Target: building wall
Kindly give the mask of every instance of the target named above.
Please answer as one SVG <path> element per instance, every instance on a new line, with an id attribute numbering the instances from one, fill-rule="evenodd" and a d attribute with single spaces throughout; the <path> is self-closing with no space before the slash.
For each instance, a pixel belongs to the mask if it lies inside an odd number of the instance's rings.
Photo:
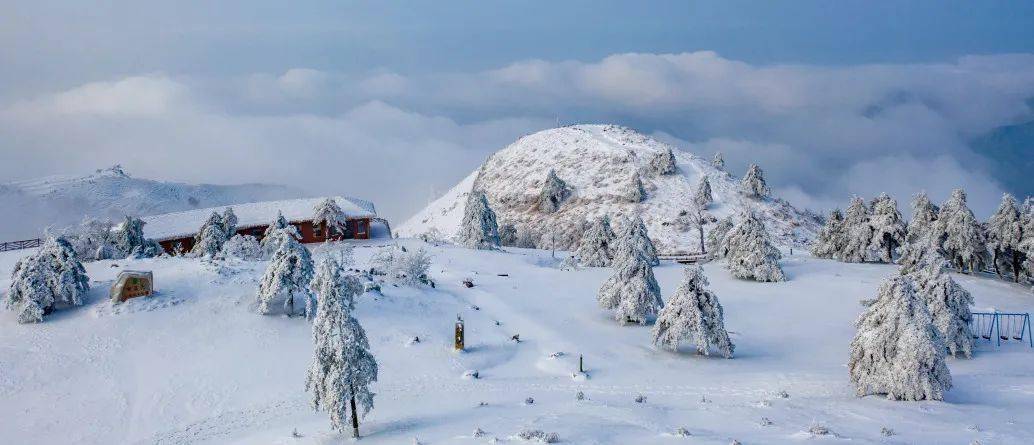
<path id="1" fill-rule="evenodd" d="M 296 227 L 301 235 L 300 242 L 305 244 L 348 239 L 370 239 L 370 218 L 348 220 L 346 229 L 343 233 L 339 233 L 329 236 L 323 227 L 314 227 L 312 221 L 303 221 L 290 223 Z M 184 252 L 189 252 L 194 244 L 194 235 L 158 242 L 167 253 L 174 254 L 178 242 L 182 247 Z M 237 230 L 236 234 L 250 235 L 261 241 L 268 225 L 253 226 Z"/>

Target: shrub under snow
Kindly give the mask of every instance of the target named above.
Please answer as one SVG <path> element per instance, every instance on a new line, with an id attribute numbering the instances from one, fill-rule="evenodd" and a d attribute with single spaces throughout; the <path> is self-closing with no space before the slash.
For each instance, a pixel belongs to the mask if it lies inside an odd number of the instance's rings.
<path id="1" fill-rule="evenodd" d="M 8 309 L 18 311 L 18 323 L 28 323 L 41 322 L 44 315 L 52 310 L 57 302 L 78 306 L 84 303 L 89 287 L 89 279 L 72 246 L 64 238 L 48 238 L 37 253 L 21 259 L 16 263 L 12 275 L 12 281 L 5 299 L 5 305 Z"/>
<path id="2" fill-rule="evenodd" d="M 387 278 L 404 285 L 415 285 L 428 280 L 426 275 L 431 263 L 431 256 L 422 248 L 413 250 L 394 245 L 379 249 L 371 259 L 371 263 L 376 270 L 385 274 Z"/>
<path id="3" fill-rule="evenodd" d="M 712 347 L 716 349 L 726 358 L 732 358 L 734 347 L 724 327 L 723 309 L 716 296 L 706 288 L 708 281 L 701 267 L 687 267 L 684 271 L 684 279 L 659 314 L 652 332 L 654 345 L 675 351 L 680 342 L 687 339 L 693 342 L 699 354 L 709 355 Z"/>
<path id="4" fill-rule="evenodd" d="M 233 236 L 222 245 L 221 258 L 234 258 L 249 261 L 253 261 L 260 260 L 263 255 L 261 247 L 256 238 L 250 235 L 242 235 L 238 234 Z"/>

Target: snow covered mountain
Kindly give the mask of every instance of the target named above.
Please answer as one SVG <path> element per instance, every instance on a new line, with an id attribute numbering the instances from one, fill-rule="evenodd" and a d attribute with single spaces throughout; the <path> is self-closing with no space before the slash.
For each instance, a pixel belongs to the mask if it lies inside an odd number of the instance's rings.
<path id="1" fill-rule="evenodd" d="M 2 239 L 37 237 L 45 227 L 76 223 L 85 216 L 105 218 L 119 218 L 124 215 L 142 216 L 238 203 L 293 198 L 304 196 L 301 191 L 280 185 L 258 184 L 227 185 L 191 184 L 158 181 L 131 177 L 118 165 L 83 176 L 50 176 L 37 179 L 0 184 L 0 209 L 22 216 L 10 221 L 11 225 L 0 231 Z"/>
<path id="2" fill-rule="evenodd" d="M 783 245 L 802 245 L 812 238 L 820 226 L 816 215 L 798 210 L 779 198 L 754 199 L 748 196 L 736 177 L 711 165 L 710 160 L 679 150 L 628 128 L 611 125 L 578 125 L 547 130 L 526 136 L 494 154 L 481 166 L 448 192 L 412 217 L 396 231 L 403 236 L 419 235 L 433 228 L 446 237 L 454 236 L 460 226 L 467 196 L 475 187 L 485 192 L 501 224 L 513 224 L 517 229 L 534 231 L 538 247 L 550 247 L 554 238 L 558 248 L 570 248 L 577 244 L 585 221 L 607 214 L 615 221 L 619 217 L 640 214 L 660 252 L 687 252 L 700 250 L 697 231 L 677 222 L 680 213 L 688 209 L 701 177 L 708 176 L 714 199 L 707 212 L 718 218 L 737 214 L 749 208 L 759 213 L 776 242 Z M 571 194 L 555 213 L 543 212 L 537 204 L 542 186 L 551 168 L 569 186 Z M 650 164 L 670 149 L 674 155 L 676 171 L 663 174 Z M 639 203 L 632 197 L 637 172 L 647 196 Z"/>

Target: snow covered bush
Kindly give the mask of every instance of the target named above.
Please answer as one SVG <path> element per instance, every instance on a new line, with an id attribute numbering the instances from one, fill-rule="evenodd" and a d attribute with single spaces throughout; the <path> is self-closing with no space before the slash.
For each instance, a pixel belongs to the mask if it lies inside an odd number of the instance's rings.
<path id="1" fill-rule="evenodd" d="M 312 393 L 311 405 L 314 409 L 326 411 L 330 417 L 332 429 L 344 432 L 350 416 L 353 429 L 353 437 L 359 437 L 358 418 L 363 417 L 373 408 L 374 393 L 370 391 L 369 385 L 377 380 L 378 366 L 371 352 L 365 331 L 352 314 L 354 307 L 354 298 L 362 289 L 357 278 L 349 274 L 332 257 L 322 261 L 312 283 L 312 291 L 318 295 L 318 305 L 312 328 L 314 355 L 305 380 L 305 390 Z"/>
<path id="2" fill-rule="evenodd" d="M 725 241 L 726 237 L 735 225 L 730 215 L 719 220 L 715 226 L 707 233 L 706 242 L 706 250 L 710 253 L 713 258 L 723 258 L 727 255 L 728 251 Z"/>
<path id="3" fill-rule="evenodd" d="M 816 239 L 812 245 L 811 252 L 815 257 L 820 258 L 834 259 L 838 258 L 846 243 L 845 223 L 843 215 L 839 209 L 833 209 L 826 219 L 825 224 L 818 234 Z"/>
<path id="4" fill-rule="evenodd" d="M 428 283 L 427 273 L 431 263 L 431 256 L 422 248 L 412 250 L 396 245 L 391 245 L 378 250 L 370 260 L 375 270 L 385 274 L 387 278 L 400 284 L 413 286 L 419 283 Z"/>
<path id="5" fill-rule="evenodd" d="M 771 243 L 768 232 L 760 218 L 753 212 L 747 212 L 736 226 L 732 228 L 725 238 L 724 247 L 727 251 L 726 256 L 726 266 L 735 277 L 765 282 L 784 281 L 786 277 L 777 262 L 781 257 L 781 253 Z"/>
<path id="6" fill-rule="evenodd" d="M 457 235 L 457 239 L 460 244 L 468 248 L 486 250 L 497 249 L 500 245 L 497 220 L 495 212 L 490 207 L 486 196 L 483 192 L 475 190 L 469 194 L 460 231 Z"/>
<path id="7" fill-rule="evenodd" d="M 284 299 L 284 310 L 289 316 L 294 314 L 294 305 L 296 296 L 302 297 L 305 304 L 307 318 L 311 316 L 312 296 L 308 289 L 309 284 L 313 276 L 313 263 L 309 250 L 291 236 L 283 236 L 281 242 L 271 258 L 266 270 L 261 279 L 258 290 L 257 297 L 260 312 L 264 314 L 270 314 L 270 304 L 279 299 Z M 278 233 L 287 233 L 283 228 Z"/>
<path id="8" fill-rule="evenodd" d="M 346 216 L 334 199 L 326 198 L 318 203 L 314 209 L 314 214 L 312 223 L 314 227 L 318 227 L 326 229 L 328 236 L 332 234 L 341 233 L 346 226 L 347 222 Z"/>
<path id="9" fill-rule="evenodd" d="M 575 254 L 579 260 L 579 265 L 589 267 L 602 267 L 611 266 L 613 259 L 613 255 L 612 250 L 616 235 L 611 229 L 609 217 L 603 216 L 593 221 L 588 228 L 583 234 L 578 249 Z"/>
<path id="10" fill-rule="evenodd" d="M 547 433 L 541 430 L 521 430 L 516 436 L 517 439 L 525 441 L 532 441 L 540 443 L 559 443 L 559 436 L 554 432 Z"/>
<path id="11" fill-rule="evenodd" d="M 763 171 L 755 164 L 750 164 L 750 165 L 746 174 L 741 181 L 741 185 L 748 196 L 757 199 L 763 198 L 769 195 L 770 191 L 763 176 Z"/>
<path id="12" fill-rule="evenodd" d="M 969 358 L 972 354 L 972 339 L 969 329 L 969 324 L 972 320 L 972 314 L 970 308 L 973 304 L 973 299 L 970 293 L 963 288 L 944 271 L 943 259 L 933 258 L 917 270 L 910 274 L 915 284 L 916 291 L 921 295 L 926 304 L 934 325 L 937 329 L 943 340 L 949 354 Z"/>
<path id="13" fill-rule="evenodd" d="M 624 198 L 630 203 L 639 203 L 646 199 L 646 192 L 640 175 L 638 170 L 631 175 L 629 182 L 624 191 Z"/>
<path id="14" fill-rule="evenodd" d="M 712 189 L 707 175 L 703 176 L 698 185 L 694 194 L 693 203 L 698 207 L 702 209 L 707 209 L 708 206 L 713 203 Z"/>
<path id="15" fill-rule="evenodd" d="M 617 234 L 616 247 L 611 250 L 614 261 L 619 263 L 623 260 L 622 256 L 628 256 L 633 252 L 639 252 L 651 267 L 659 265 L 659 261 L 656 249 L 649 237 L 645 224 L 641 217 L 637 215 L 633 218 L 622 224 L 621 231 Z"/>
<path id="16" fill-rule="evenodd" d="M 128 216 L 126 216 L 124 220 L 111 234 L 111 244 L 114 248 L 114 254 L 119 258 L 131 257 L 134 258 L 145 258 L 158 256 L 164 251 L 157 242 L 145 238 L 143 232 L 143 227 L 145 224 L 141 219 Z"/>
<path id="17" fill-rule="evenodd" d="M 256 238 L 250 235 L 238 235 L 232 237 L 224 243 L 221 252 L 220 257 L 225 258 L 233 258 L 248 261 L 255 261 L 260 260 L 263 256 L 261 247 Z"/>
<path id="18" fill-rule="evenodd" d="M 893 263 L 897 249 L 905 243 L 906 235 L 906 228 L 894 199 L 884 193 L 875 198 L 870 219 L 870 225 L 872 229 L 872 239 L 869 243 L 882 262 Z"/>
<path id="19" fill-rule="evenodd" d="M 874 303 L 856 321 L 857 332 L 851 344 L 851 352 L 848 366 L 851 380 L 858 395 L 883 394 L 893 400 L 943 400 L 943 393 L 951 387 L 951 376 L 945 362 L 945 345 L 930 316 L 926 304 L 916 292 L 912 278 L 906 276 L 895 276 L 882 283 Z"/>
<path id="20" fill-rule="evenodd" d="M 987 245 L 993 254 L 992 261 L 997 274 L 1001 276 L 1003 271 L 1012 274 L 1015 282 L 1019 281 L 1026 255 L 1021 246 L 1025 236 L 1023 224 L 1020 212 L 1017 208 L 1015 199 L 1009 194 L 1004 194 L 1001 202 L 995 214 L 990 217 L 987 223 Z"/>
<path id="21" fill-rule="evenodd" d="M 557 175 L 555 171 L 551 169 L 548 173 L 538 197 L 538 209 L 545 213 L 554 213 L 559 210 L 562 204 L 571 194 L 570 187 L 562 180 Z"/>
<path id="22" fill-rule="evenodd" d="M 674 155 L 671 148 L 666 148 L 654 155 L 649 162 L 649 168 L 652 173 L 656 175 L 668 175 L 676 173 L 677 168 Z"/>
<path id="23" fill-rule="evenodd" d="M 524 225 L 517 230 L 516 247 L 523 248 L 537 248 L 541 236 L 532 225 Z"/>
<path id="24" fill-rule="evenodd" d="M 86 260 L 96 260 L 111 259 L 117 255 L 113 245 L 113 224 L 109 221 L 86 217 L 81 223 L 61 231 L 60 236 L 66 239 L 72 246 L 79 258 Z"/>
<path id="25" fill-rule="evenodd" d="M 647 318 L 656 314 L 664 305 L 660 295 L 660 289 L 653 273 L 651 265 L 643 253 L 627 244 L 621 248 L 631 249 L 619 255 L 616 260 L 613 275 L 604 282 L 598 291 L 597 300 L 601 308 L 615 310 L 614 318 L 622 324 L 635 323 L 643 325 L 647 323 Z"/>
<path id="26" fill-rule="evenodd" d="M 870 223 L 869 210 L 862 198 L 856 196 L 852 200 L 845 214 L 844 225 L 847 237 L 839 258 L 841 261 L 858 263 L 868 261 L 871 257 L 871 246 L 874 230 Z"/>
<path id="27" fill-rule="evenodd" d="M 63 238 L 48 238 L 37 253 L 21 259 L 16 264 L 13 271 L 10 286 L 5 298 L 5 305 L 8 309 L 18 312 L 18 323 L 30 323 L 41 322 L 44 315 L 49 314 L 54 308 L 56 303 L 64 303 L 75 306 L 82 305 L 89 289 L 89 279 L 72 246 Z"/>
<path id="28" fill-rule="evenodd" d="M 499 229 L 500 245 L 506 247 L 517 247 L 517 228 L 512 224 L 506 223 L 501 225 Z"/>
<path id="29" fill-rule="evenodd" d="M 716 349 L 726 358 L 732 358 L 734 347 L 724 327 L 723 309 L 716 296 L 705 287 L 709 284 L 700 266 L 684 268 L 684 277 L 678 288 L 659 313 L 652 332 L 654 345 L 675 351 L 680 342 L 687 339 L 693 341 L 699 354 L 709 355 L 712 347 Z"/>
<path id="30" fill-rule="evenodd" d="M 985 234 L 981 225 L 967 205 L 965 192 L 961 189 L 955 189 L 947 202 L 941 206 L 935 225 L 935 231 L 942 241 L 941 247 L 946 256 L 960 271 L 968 269 L 971 274 L 980 270 L 984 263 L 987 250 Z"/>

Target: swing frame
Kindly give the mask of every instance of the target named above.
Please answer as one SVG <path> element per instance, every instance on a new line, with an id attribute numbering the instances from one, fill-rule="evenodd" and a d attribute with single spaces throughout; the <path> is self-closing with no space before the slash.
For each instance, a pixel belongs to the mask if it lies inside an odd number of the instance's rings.
<path id="1" fill-rule="evenodd" d="M 1034 336 L 1032 333 L 1029 313 L 984 312 L 973 312 L 974 320 L 970 323 L 971 336 L 973 332 L 974 323 L 977 316 L 990 317 L 991 321 L 986 337 L 990 342 L 990 337 L 993 336 L 996 342 L 996 346 L 1000 346 L 1002 338 L 1001 331 L 1002 318 L 1007 316 L 1011 326 L 1019 320 L 1021 329 L 1019 336 L 1021 342 L 1025 334 L 1028 339 L 1029 346 L 1034 349 Z M 984 337 L 983 332 L 976 332 L 974 337 Z M 1007 336 L 1013 333 L 1007 331 Z M 1010 339 L 1008 336 L 1006 340 Z"/>

